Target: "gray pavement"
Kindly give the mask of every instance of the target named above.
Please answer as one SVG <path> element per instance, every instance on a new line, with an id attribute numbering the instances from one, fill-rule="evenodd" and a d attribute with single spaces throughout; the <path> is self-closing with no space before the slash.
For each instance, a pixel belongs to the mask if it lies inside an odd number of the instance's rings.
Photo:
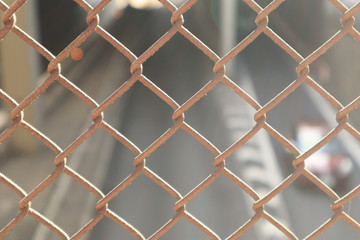
<path id="1" fill-rule="evenodd" d="M 181 104 L 212 78 L 211 66 L 214 64 L 210 62 L 201 54 L 186 46 L 186 40 L 175 36 L 173 40 L 167 44 L 167 51 L 161 50 L 153 58 L 158 59 L 144 64 L 144 72 L 146 76 Z M 205 97 L 193 106 L 185 115 L 186 122 L 188 123 L 223 151 L 237 140 L 252 127 L 251 112 L 246 104 L 221 83 Z M 162 146 L 146 159 L 147 166 L 176 189 L 184 196 L 215 170 L 212 165 L 214 158 L 204 147 L 181 129 Z M 224 239 L 245 223 L 253 214 L 251 208 L 252 202 L 233 182 L 222 176 L 186 205 L 187 210 L 213 230 Z M 173 207 L 175 200 L 146 176 L 142 175 L 109 203 L 109 207 L 136 228 L 147 238 L 155 232 L 175 214 Z M 122 133 L 136 145 L 143 150 L 165 132 L 173 123 L 171 119 L 173 110 L 163 102 L 153 93 L 138 82 L 127 94 L 130 95 L 129 103 L 126 108 L 126 119 L 120 129 Z M 227 161 L 227 166 L 246 181 L 251 179 L 250 184 L 262 195 L 273 188 L 280 182 L 281 178 L 278 174 L 264 167 L 261 172 L 248 169 L 244 171 L 245 163 L 254 144 L 253 140 L 238 154 Z M 107 193 L 128 176 L 134 169 L 132 163 L 135 156 L 121 144 L 117 144 L 108 176 L 102 190 Z M 105 239 L 133 238 L 129 233 L 105 217 L 94 229 L 91 239 L 107 238 Z M 209 239 L 206 235 L 183 219 L 164 235 L 163 239 Z M 240 238 L 243 239 L 272 239 L 284 239 L 284 235 L 263 220 Z M 267 209 L 279 220 L 288 226 L 286 211 L 280 202 L 281 197 L 269 203 Z M 272 160 L 268 151 L 262 151 L 266 147 L 256 145 L 256 153 L 251 161 L 256 161 L 263 165 L 269 164 Z M 176 49 L 178 53 L 176 60 L 171 60 L 171 56 L 176 46 L 181 46 Z M 162 62 L 166 62 L 167 69 L 163 69 Z M 266 173 L 277 177 L 266 178 Z M 228 123 L 227 118 L 232 119 L 234 124 Z M 177 74 L 173 75 L 172 69 L 176 69 Z M 238 113 L 246 117 L 234 116 Z M 259 181 L 262 175 L 266 180 Z M 262 162 L 266 158 L 267 162 Z"/>
<path id="2" fill-rule="evenodd" d="M 147 166 L 176 189 L 184 196 L 215 170 L 212 164 L 214 157 L 210 152 L 183 130 L 180 130 L 146 160 Z M 141 175 L 138 179 L 111 201 L 109 207 L 135 227 L 146 237 L 150 236 L 176 214 L 172 208 L 176 200 L 145 176 Z M 223 239 L 227 237 L 250 218 L 242 191 L 231 181 L 222 176 L 208 188 L 187 204 L 187 210 L 197 218 L 213 230 Z M 139 83 L 132 91 L 127 110 L 127 117 L 121 132 L 143 150 L 154 141 L 173 124 L 171 117 L 173 111 L 155 95 Z M 209 94 L 185 114 L 187 122 L 222 150 L 229 146 L 231 142 L 227 135 L 227 130 L 224 125 L 222 114 L 218 104 L 214 102 L 214 92 Z M 200 68 L 194 73 L 191 69 L 193 64 L 182 64 L 188 71 L 179 71 L 179 75 L 162 78 L 161 87 L 170 81 L 174 84 L 166 91 L 176 93 L 180 99 L 191 92 L 195 93 L 204 81 L 210 80 L 209 76 L 204 76 Z M 119 144 L 116 149 L 106 183 L 104 187 L 104 192 L 108 192 L 126 177 L 134 170 L 132 163 L 135 156 Z M 161 239 L 209 239 L 206 235 L 186 220 L 183 219 Z M 113 224 L 108 220 L 104 219 L 95 227 L 92 239 L 98 239 L 102 237 L 108 239 L 129 238 L 129 234 L 122 230 L 120 226 Z M 254 239 L 254 233 L 251 229 L 243 239 Z M 185 54 L 176 60 L 185 63 L 188 55 L 184 49 Z M 197 61 L 198 54 L 191 58 L 201 66 L 201 60 Z M 181 89 L 176 85 L 182 83 Z M 170 68 L 172 63 L 167 63 Z"/>
<path id="3" fill-rule="evenodd" d="M 41 104 L 41 112 L 37 112 L 43 122 L 34 124 L 36 128 L 47 136 L 64 149 L 82 133 L 91 123 L 91 109 L 58 83 L 54 83 L 40 98 L 35 104 Z M 58 225 L 66 232 L 71 235 L 86 224 L 93 216 L 91 210 L 97 199 L 71 178 L 63 174 L 30 203 L 33 208 Z M 115 58 L 111 52 L 102 59 L 102 65 L 88 67 L 99 52 L 104 51 L 103 42 L 90 43 L 98 46 L 97 51 L 85 52 L 84 58 L 79 62 L 74 62 L 68 58 L 63 66 L 63 74 L 98 102 L 102 101 L 125 80 L 120 77 L 121 66 L 125 66 L 121 59 Z M 33 189 L 55 169 L 53 162 L 56 155 L 38 141 L 38 147 L 33 153 L 22 153 L 17 151 L 6 153 L 1 155 L 0 171 L 29 193 Z M 68 165 L 97 186 L 102 184 L 108 166 L 106 162 L 112 149 L 114 139 L 103 130 L 99 130 L 68 157 Z M 56 235 L 27 215 L 20 224 L 3 239 L 8 240 L 37 239 L 59 239 Z M 2 228 L 16 216 L 19 212 L 17 205 L 21 199 L 0 183 L 0 228 Z M 119 118 L 122 102 L 117 102 L 111 107 L 111 112 L 107 112 L 105 119 L 115 127 L 119 124 Z"/>
<path id="4" fill-rule="evenodd" d="M 144 64 L 144 74 L 177 101 L 180 105 L 191 96 L 212 77 L 212 63 L 198 51 L 193 49 L 185 39 L 177 35 L 165 47 Z M 172 125 L 172 109 L 139 82 L 133 87 L 105 115 L 108 121 L 143 150 L 155 140 Z M 173 186 L 183 195 L 187 193 L 210 174 L 214 170 L 212 163 L 214 156 L 184 131 L 180 130 L 146 160 L 147 166 Z M 102 190 L 106 194 L 134 170 L 132 162 L 135 156 L 120 143 L 116 142 L 103 131 L 99 131 L 71 156 L 70 165 L 77 170 Z M 251 217 L 249 201 L 235 184 L 222 176 L 186 205 L 187 210 L 213 230 L 223 239 L 229 235 L 243 224 Z M 175 215 L 173 208 L 175 200 L 162 189 L 142 174 L 137 180 L 110 202 L 109 207 L 139 230 L 147 238 Z M 67 177 L 63 177 L 33 201 L 33 207 L 59 225 L 71 235 L 86 223 L 95 213 L 94 205 L 96 201 L 94 197 Z M 294 63 L 274 48 L 267 54 L 272 58 L 264 57 L 262 48 L 248 47 L 245 54 L 251 75 L 260 103 L 264 104 L 296 78 Z M 223 151 L 237 139 L 237 135 L 228 132 L 230 124 L 242 132 L 247 127 L 249 121 L 236 118 L 226 124 L 224 120 L 224 112 L 236 113 L 243 105 L 235 110 L 224 109 L 217 101 L 215 89 L 196 104 L 187 112 L 185 121 L 192 126 Z M 292 185 L 280 195 L 285 201 L 291 228 L 299 238 L 303 238 L 313 231 L 332 215 L 329 198 L 316 189 L 303 189 Z M 60 109 L 46 111 L 46 121 L 38 128 L 64 148 L 90 124 L 89 119 L 90 110 L 58 87 L 51 89 L 52 96 L 58 92 L 56 101 L 62 101 L 66 114 Z M 6 156 L 0 167 L 1 171 L 10 177 L 27 191 L 31 190 L 54 169 L 53 164 L 54 154 L 42 147 L 34 154 Z M 285 136 L 291 138 L 294 125 L 301 119 L 320 120 L 322 116 L 313 106 L 304 89 L 301 88 L 268 114 L 266 121 Z M 88 76 L 71 73 L 81 79 L 77 84 L 99 102 L 127 78 L 119 79 L 128 68 L 129 63 L 103 54 L 105 63 L 93 68 Z M 58 238 L 29 217 L 26 218 L 5 240 L 23 239 L 25 235 L 37 240 Z M 131 235 L 107 218 L 103 218 L 97 226 L 86 237 L 93 239 L 134 239 Z M 19 198 L 0 184 L 0 228 L 16 215 Z M 203 233 L 184 219 L 183 219 L 161 239 L 209 239 Z M 336 240 L 345 235 L 348 239 L 359 239 L 359 233 L 340 220 L 319 239 Z M 291 160 L 283 148 L 273 140 L 274 149 L 283 178 L 291 172 Z M 118 31 L 113 34 L 122 39 L 133 50 L 138 42 L 129 43 L 135 39 L 142 39 L 146 44 L 134 51 L 142 52 L 158 35 L 145 34 L 138 38 L 126 33 L 122 34 Z M 356 168 L 347 187 L 336 190 L 340 196 L 359 184 L 360 178 Z M 242 177 L 251 172 L 241 172 L 244 166 L 231 157 L 227 162 L 227 166 Z M 257 151 L 253 144 L 249 142 L 247 150 L 234 155 L 258 160 Z M 355 199 L 347 211 L 356 219 L 360 208 L 359 201 Z M 133 27 L 145 20 L 150 26 L 151 22 L 146 16 L 152 16 L 151 20 L 159 21 L 160 17 L 147 12 Z M 256 230 L 252 229 L 240 239 L 256 239 Z M 54 100 L 44 95 L 45 102 L 48 109 L 54 109 L 52 104 Z M 19 169 L 31 169 L 31 175 L 19 174 Z M 104 65 L 126 66 L 124 71 L 121 67 L 104 68 Z M 93 148 L 101 142 L 104 150 Z M 169 60 L 174 53 L 178 57 L 173 62 Z M 126 100 L 128 104 L 124 106 L 119 103 Z M 105 76 L 106 83 L 98 80 Z M 70 199 L 64 196 L 70 191 Z M 167 72 L 176 69 L 176 74 Z M 168 69 L 162 68 L 165 62 Z M 180 45 L 185 51 L 179 51 Z M 106 158 L 104 152 L 108 153 Z"/>
<path id="5" fill-rule="evenodd" d="M 246 60 L 252 80 L 260 102 L 263 105 L 274 97 L 280 92 L 289 84 L 297 78 L 295 71 L 297 64 L 278 48 L 268 48 L 274 44 L 264 37 L 248 49 L 249 54 L 245 55 Z M 289 139 L 294 139 L 294 130 L 297 124 L 302 121 L 307 121 L 324 122 L 334 127 L 336 112 L 312 90 L 307 87 L 301 86 L 267 114 L 267 122 L 282 134 Z M 333 215 L 330 206 L 332 200 L 319 190 L 314 187 L 304 188 L 298 186 L 296 183 L 291 185 L 281 194 L 285 200 L 294 232 L 300 239 L 304 238 L 320 226 L 329 218 Z M 337 139 L 352 158 L 354 162 L 354 168 L 349 180 L 346 184 L 333 190 L 341 197 L 360 184 L 359 167 L 357 163 L 359 143 L 347 133 L 340 135 Z M 340 219 L 339 221 L 322 236 L 318 239 L 334 240 L 346 237 L 346 239 L 359 239 L 360 233 Z M 290 174 L 293 170 L 292 162 L 295 158 L 290 154 L 274 139 L 272 142 L 278 158 L 280 167 L 284 178 Z M 351 204 L 350 210 L 350 215 L 356 219 L 358 219 L 355 213 L 359 211 L 359 201 L 356 197 Z M 266 52 L 266 54 L 261 54 L 261 52 Z M 350 207 L 346 204 L 345 208 Z"/>

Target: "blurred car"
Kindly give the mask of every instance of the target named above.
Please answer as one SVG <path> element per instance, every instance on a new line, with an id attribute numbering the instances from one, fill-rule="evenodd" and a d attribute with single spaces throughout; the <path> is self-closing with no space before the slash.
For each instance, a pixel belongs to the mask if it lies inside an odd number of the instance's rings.
<path id="1" fill-rule="evenodd" d="M 345 184 L 350 175 L 353 168 L 352 160 L 349 157 L 344 151 L 339 143 L 335 138 L 305 160 L 305 167 L 331 188 L 335 188 L 341 184 Z M 330 130 L 325 124 L 319 123 L 303 122 L 297 126 L 295 134 L 296 140 L 295 144 L 302 153 L 306 152 L 316 144 L 323 139 L 323 138 Z"/>

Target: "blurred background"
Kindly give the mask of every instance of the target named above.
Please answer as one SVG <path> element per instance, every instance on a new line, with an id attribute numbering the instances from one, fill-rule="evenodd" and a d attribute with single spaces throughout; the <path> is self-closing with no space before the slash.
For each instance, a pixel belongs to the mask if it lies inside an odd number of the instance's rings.
<path id="1" fill-rule="evenodd" d="M 178 33 L 143 64 L 143 74 L 180 105 L 184 103 L 214 77 L 213 71 L 214 63 L 185 37 Z M 298 63 L 265 35 L 261 35 L 228 64 L 227 75 L 263 106 L 297 79 L 296 68 Z M 99 104 L 131 77 L 129 60 L 97 34 L 95 32 L 62 62 L 62 74 Z M 341 29 L 340 19 L 343 14 L 327 0 L 287 0 L 269 15 L 269 27 L 305 58 L 318 48 Z M 223 56 L 256 29 L 255 19 L 257 15 L 245 2 L 233 0 L 199 0 L 184 16 L 184 26 L 219 56 Z M 303 154 L 336 126 L 336 110 L 314 90 L 303 84 L 267 114 L 267 122 L 297 147 Z M 222 82 L 186 112 L 186 122 L 223 152 L 253 127 L 255 110 Z M 174 124 L 172 120 L 173 109 L 138 81 L 104 112 L 104 119 L 143 151 Z M 171 13 L 156 0 L 112 0 L 100 15 L 100 25 L 138 57 L 171 28 Z M 25 110 L 24 119 L 64 149 L 91 125 L 91 108 L 59 82 L 55 82 Z M 87 28 L 86 13 L 75 1 L 38 0 L 28 2 L 16 13 L 18 26 L 39 42 L 55 56 Z M 214 171 L 213 163 L 215 156 L 186 132 L 180 128 L 169 140 L 146 159 L 147 166 L 184 196 Z M 262 129 L 258 134 L 227 159 L 225 165 L 263 197 L 294 171 L 292 162 L 296 157 Z M 106 195 L 134 171 L 133 162 L 135 155 L 103 129 L 99 129 L 68 157 L 68 165 L 98 187 Z M 255 215 L 251 207 L 255 201 L 225 176 L 221 176 L 206 189 L 187 204 L 187 211 L 215 232 L 221 239 L 225 239 Z M 334 202 L 310 181 L 302 176 L 266 205 L 265 210 L 286 226 L 301 240 L 333 216 L 330 205 Z M 144 175 L 140 175 L 136 180 L 109 203 L 108 207 L 148 238 L 176 214 L 173 209 L 176 199 Z M 95 205 L 98 199 L 70 177 L 63 174 L 32 201 L 32 207 L 55 223 L 71 236 L 96 215 Z M 53 159 L 57 155 L 23 129 L 18 128 L 12 135 L 4 140 L 0 146 L 0 171 L 28 192 L 34 188 L 54 170 Z M 310 65 L 310 76 L 345 106 L 358 97 L 360 92 L 359 76 L 360 46 L 350 35 L 346 36 Z M 18 102 L 22 101 L 31 91 L 49 76 L 46 70 L 49 62 L 17 36 L 10 32 L 0 43 L 0 87 Z M 306 160 L 306 167 L 342 197 L 359 184 L 360 147 L 358 141 L 344 131 L 318 152 Z M 3 239 L 59 239 L 56 235 L 28 216 Z M 132 235 L 105 216 L 84 238 L 89 239 L 133 239 Z M 17 205 L 21 199 L 4 185 L 0 183 L 0 229 L 10 222 L 19 212 Z M 160 239 L 208 239 L 208 237 L 184 218 Z M 261 220 L 240 239 L 288 239 L 278 230 L 265 220 Z M 360 234 L 344 221 L 340 220 L 318 239 L 358 239 Z M 0 127 L 2 132 L 11 125 L 10 117 L 11 107 L 1 100 Z M 357 196 L 344 211 L 359 222 L 360 200 Z M 349 114 L 349 123 L 359 131 L 360 127 L 360 109 Z M 344 6 L 351 7 L 358 1 L 342 0 Z M 256 0 L 261 7 L 267 6 L 271 0 Z M 170 0 L 178 8 L 184 0 Z M 99 0 L 86 0 L 93 8 Z M 358 13 L 354 27 L 359 30 Z"/>

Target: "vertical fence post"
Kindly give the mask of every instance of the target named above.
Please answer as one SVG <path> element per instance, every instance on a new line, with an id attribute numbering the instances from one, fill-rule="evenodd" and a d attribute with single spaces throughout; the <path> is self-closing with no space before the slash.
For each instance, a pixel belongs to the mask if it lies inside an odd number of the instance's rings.
<path id="1" fill-rule="evenodd" d="M 222 57 L 229 51 L 234 48 L 237 42 L 236 36 L 237 20 L 237 7 L 236 0 L 225 0 L 221 2 L 221 40 L 221 51 Z M 234 62 L 234 60 L 226 65 L 227 69 L 227 74 L 233 78 L 240 79 L 243 85 L 247 84 L 248 90 L 253 88 L 252 84 L 249 80 L 250 78 L 248 75 L 246 67 L 243 61 L 239 60 Z M 252 228 L 254 232 L 256 239 L 266 240 L 275 239 L 283 240 L 286 237 L 279 231 L 272 229 L 267 227 L 272 224 L 268 222 L 263 222 L 263 223 L 254 225 Z M 267 154 L 268 160 L 276 158 L 274 157 L 269 157 L 273 155 L 267 136 L 263 134 L 257 140 L 259 145 L 262 150 L 262 154 Z M 249 211 L 250 216 L 254 213 L 251 208 L 254 202 L 250 200 L 249 201 L 246 195 L 244 198 Z M 253 89 L 252 91 L 253 93 L 250 95 L 256 95 Z M 243 76 L 239 76 L 239 72 L 241 72 Z M 235 69 L 235 64 L 239 65 Z M 276 172 L 273 168 L 271 172 Z M 279 177 L 280 173 L 275 176 Z M 240 67 L 242 70 L 238 71 Z M 260 158 L 263 156 L 259 156 Z"/>
<path id="2" fill-rule="evenodd" d="M 39 62 L 36 55 L 36 52 L 17 36 L 11 32 L 0 42 L 0 87 L 18 102 L 24 99 L 34 88 L 37 79 L 39 75 Z M 37 33 L 36 24 L 36 1 L 27 1 L 16 13 L 16 25 L 18 26 L 31 36 L 36 38 Z M 36 148 L 36 144 L 33 137 L 24 131 L 15 131 L 11 138 L 11 148 L 17 151 L 34 151 Z M 26 108 L 25 115 L 25 120 L 30 122 L 34 125 L 35 114 L 34 109 L 34 103 L 33 105 Z M 14 1 L 6 0 L 5 2 L 9 5 Z M 0 27 L 4 27 L 1 21 Z"/>
<path id="3" fill-rule="evenodd" d="M 221 11 L 220 15 L 221 33 L 220 31 L 221 51 L 221 56 L 223 56 L 233 48 L 236 44 L 236 17 L 237 1 L 235 0 L 223 0 L 225 1 L 221 1 L 220 10 Z M 234 61 L 230 61 L 230 62 L 226 64 L 227 72 L 230 76 L 232 76 L 234 69 Z"/>

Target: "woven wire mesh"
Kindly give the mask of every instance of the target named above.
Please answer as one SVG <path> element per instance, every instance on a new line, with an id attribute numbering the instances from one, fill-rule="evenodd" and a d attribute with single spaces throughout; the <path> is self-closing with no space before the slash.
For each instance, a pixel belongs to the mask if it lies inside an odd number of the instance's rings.
<path id="1" fill-rule="evenodd" d="M 296 235 L 266 211 L 264 206 L 301 176 L 304 176 L 334 201 L 331 207 L 334 215 L 305 239 L 316 239 L 341 218 L 353 228 L 360 232 L 360 224 L 344 211 L 344 205 L 360 194 L 360 185 L 341 198 L 330 188 L 305 168 L 305 160 L 344 130 L 360 142 L 360 133 L 348 122 L 349 116 L 360 104 L 360 97 L 355 98 L 349 105 L 344 106 L 309 76 L 309 66 L 338 42 L 347 35 L 351 35 L 356 41 L 360 42 L 360 34 L 354 27 L 355 15 L 360 9 L 360 2 L 348 9 L 338 0 L 328 1 L 342 13 L 341 22 L 342 28 L 320 47 L 304 58 L 296 50 L 269 27 L 268 15 L 278 8 L 285 0 L 275 0 L 262 9 L 255 0 L 243 0 L 257 15 L 255 22 L 257 26 L 252 32 L 224 56 L 219 56 L 184 26 L 184 15 L 199 0 L 188 0 L 179 7 L 166 0 L 158 0 L 171 14 L 171 28 L 138 57 L 99 25 L 99 14 L 111 0 L 102 0 L 93 8 L 84 0 L 73 0 L 86 11 L 88 27 L 56 56 L 49 51 L 16 25 L 16 12 L 27 2 L 23 0 L 16 0 L 9 6 L 0 0 L 0 8 L 3 13 L 4 26 L 0 31 L 0 39 L 4 39 L 11 31 L 50 62 L 46 68 L 50 76 L 20 102 L 16 102 L 8 93 L 0 89 L 0 98 L 11 107 L 11 124 L 0 134 L 0 143 L 9 137 L 18 128 L 22 128 L 38 139 L 56 154 L 54 161 L 55 170 L 36 187 L 29 192 L 24 191 L 18 184 L 0 172 L 0 182 L 21 197 L 18 215 L 0 231 L 0 238 L 4 237 L 12 230 L 16 231 L 16 226 L 28 215 L 54 232 L 62 239 L 79 239 L 89 231 L 103 218 L 109 218 L 130 233 L 137 239 L 145 239 L 141 232 L 109 208 L 108 204 L 118 193 L 126 188 L 142 173 L 166 191 L 176 200 L 173 217 L 148 239 L 158 239 L 167 232 L 183 217 L 212 239 L 221 239 L 216 233 L 186 210 L 186 205 L 221 175 L 227 177 L 252 198 L 254 215 L 226 239 L 238 239 L 261 219 L 268 221 L 290 239 L 298 239 Z M 262 34 L 266 35 L 287 54 L 298 63 L 296 70 L 298 78 L 274 98 L 262 106 L 227 76 L 225 65 L 239 54 Z M 176 34 L 181 34 L 214 63 L 213 70 L 214 77 L 195 94 L 182 104 L 178 103 L 145 76 L 142 71 L 143 65 L 156 52 L 166 44 Z M 130 69 L 131 77 L 102 102 L 98 103 L 61 74 L 61 65 L 71 52 L 93 34 L 99 35 L 127 58 L 131 65 Z M 308 151 L 302 153 L 287 139 L 266 122 L 266 114 L 297 89 L 300 85 L 308 85 L 337 109 L 336 120 L 338 124 L 324 138 Z M 257 111 L 254 116 L 255 126 L 222 153 L 213 144 L 184 121 L 186 112 L 221 81 Z M 138 81 L 149 89 L 173 109 L 173 124 L 163 135 L 142 151 L 118 131 L 105 121 L 103 112 Z M 30 124 L 24 120 L 24 111 L 30 104 L 52 85 L 56 81 L 69 90 L 92 109 L 92 125 L 66 148 L 62 149 L 54 142 Z M 297 157 L 293 162 L 295 169 L 284 181 L 262 198 L 244 181 L 225 166 L 225 160 L 246 143 L 258 132 L 263 129 Z M 180 128 L 184 130 L 212 153 L 214 157 L 214 171 L 196 187 L 183 196 L 173 187 L 147 167 L 145 159 L 176 133 Z M 99 128 L 103 129 L 136 155 L 133 164 L 135 169 L 127 178 L 106 194 L 101 191 L 86 179 L 67 165 L 67 157 Z M 97 214 L 93 219 L 72 236 L 31 207 L 31 201 L 57 179 L 61 173 L 67 174 L 99 199 L 96 204 Z"/>

